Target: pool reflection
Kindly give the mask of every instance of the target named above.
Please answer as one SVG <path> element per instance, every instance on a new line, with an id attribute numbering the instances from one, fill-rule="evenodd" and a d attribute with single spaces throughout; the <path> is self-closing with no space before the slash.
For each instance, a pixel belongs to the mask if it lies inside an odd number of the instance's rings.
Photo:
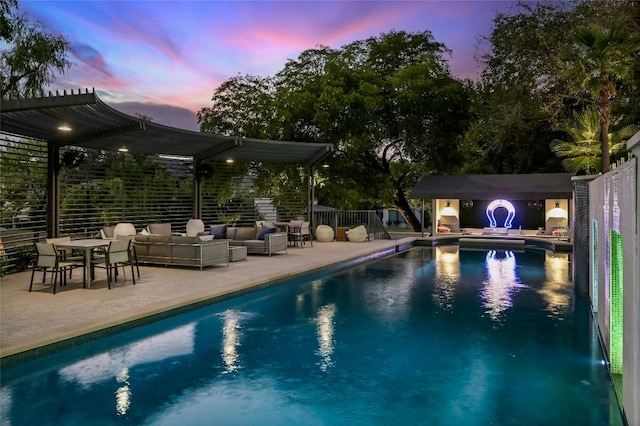
<path id="1" fill-rule="evenodd" d="M 241 329 L 240 328 L 240 313 L 235 310 L 226 310 L 222 315 L 223 324 L 222 331 L 222 344 L 221 355 L 225 368 L 223 373 L 230 373 L 236 371 L 239 367 L 239 360 L 238 347 L 240 344 Z"/>
<path id="2" fill-rule="evenodd" d="M 454 300 L 456 289 L 460 279 L 460 258 L 457 246 L 445 246 L 441 247 L 436 247 L 435 260 L 435 290 L 433 294 L 434 301 L 445 311 L 452 311 L 454 304 Z"/>
<path id="3" fill-rule="evenodd" d="M 503 312 L 513 306 L 512 293 L 528 286 L 522 284 L 516 272 L 516 257 L 512 251 L 503 251 L 489 250 L 486 255 L 485 264 L 487 276 L 483 283 L 483 287 L 480 293 L 486 312 L 492 320 L 500 322 L 501 318 Z"/>
<path id="4" fill-rule="evenodd" d="M 336 312 L 336 308 L 335 304 L 331 304 L 323 306 L 319 309 L 314 321 L 317 327 L 318 350 L 317 353 L 321 358 L 320 364 L 320 368 L 324 373 L 333 366 L 332 354 L 333 354 L 335 348 L 334 335 L 334 319 Z"/>

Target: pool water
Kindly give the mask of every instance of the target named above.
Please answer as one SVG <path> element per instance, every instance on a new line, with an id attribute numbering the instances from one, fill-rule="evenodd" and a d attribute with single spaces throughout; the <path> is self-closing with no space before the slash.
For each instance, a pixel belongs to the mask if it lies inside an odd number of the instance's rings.
<path id="1" fill-rule="evenodd" d="M 538 251 L 464 251 L 455 246 L 418 248 L 350 268 L 285 283 L 92 342 L 3 371 L 0 399 L 1 425 L 323 425 L 623 425 L 586 300 L 573 297 L 569 255 Z"/>

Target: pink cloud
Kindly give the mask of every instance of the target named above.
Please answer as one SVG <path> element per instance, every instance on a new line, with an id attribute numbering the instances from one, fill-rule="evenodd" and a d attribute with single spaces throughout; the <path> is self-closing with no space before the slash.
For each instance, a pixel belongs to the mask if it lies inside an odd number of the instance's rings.
<path id="1" fill-rule="evenodd" d="M 453 52 L 450 63 L 453 74 L 462 77 L 475 77 L 479 72 L 473 58 L 477 33 L 488 32 L 494 12 L 512 8 L 516 2 L 506 1 L 290 1 L 206 1 L 194 2 L 170 1 L 161 3 L 134 1 L 43 2 L 25 0 L 21 5 L 38 18 L 42 18 L 48 27 L 67 36 L 75 48 L 74 67 L 57 81 L 57 85 L 103 88 L 113 101 L 176 105 L 193 112 L 209 105 L 212 93 L 219 84 L 236 74 L 272 75 L 283 68 L 287 60 L 296 58 L 305 50 L 321 45 L 339 48 L 355 40 L 361 40 L 394 30 L 414 32 L 431 31 L 437 41 L 445 43 Z"/>

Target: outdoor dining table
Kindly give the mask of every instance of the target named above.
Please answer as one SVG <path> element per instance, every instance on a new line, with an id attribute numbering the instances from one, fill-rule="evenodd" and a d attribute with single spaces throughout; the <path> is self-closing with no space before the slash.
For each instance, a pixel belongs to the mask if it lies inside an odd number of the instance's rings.
<path id="1" fill-rule="evenodd" d="M 290 223 L 288 222 L 273 222 L 273 225 L 277 227 L 282 229 L 284 232 L 288 232 Z"/>
<path id="2" fill-rule="evenodd" d="M 82 286 L 90 287 L 91 277 L 91 265 L 92 253 L 94 249 L 108 246 L 111 240 L 99 239 L 78 239 L 56 244 L 54 245 L 59 248 L 84 249 L 85 265 L 85 281 Z"/>

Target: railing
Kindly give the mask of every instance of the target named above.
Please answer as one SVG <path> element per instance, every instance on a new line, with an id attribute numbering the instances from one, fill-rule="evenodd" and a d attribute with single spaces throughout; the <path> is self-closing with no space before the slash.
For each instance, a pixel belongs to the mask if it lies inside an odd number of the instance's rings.
<path id="1" fill-rule="evenodd" d="M 327 225 L 332 227 L 336 236 L 337 234 L 337 228 L 342 227 L 352 228 L 356 226 L 363 225 L 367 228 L 369 238 L 382 239 L 391 239 L 376 211 L 371 210 L 353 211 L 343 211 L 333 210 L 331 211 L 314 211 L 314 218 L 313 222 L 314 228 L 320 225 Z"/>

